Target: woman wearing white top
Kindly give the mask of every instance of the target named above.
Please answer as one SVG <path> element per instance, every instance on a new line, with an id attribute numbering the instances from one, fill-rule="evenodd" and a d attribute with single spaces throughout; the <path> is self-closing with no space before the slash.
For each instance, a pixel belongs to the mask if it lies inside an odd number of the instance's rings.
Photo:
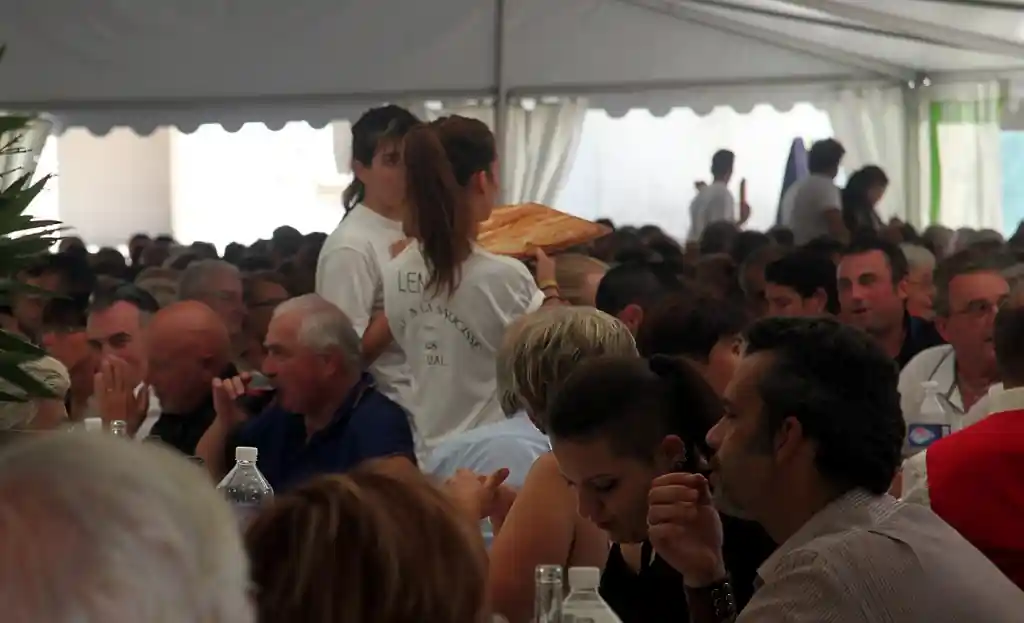
<path id="1" fill-rule="evenodd" d="M 504 419 L 496 389 L 495 356 L 506 328 L 519 317 L 537 309 L 547 301 L 559 301 L 552 260 L 538 250 L 537 282 L 520 261 L 486 252 L 475 244 L 479 223 L 489 218 L 498 195 L 496 146 L 492 133 L 481 121 L 454 116 L 416 127 L 405 136 L 403 158 L 406 174 L 407 233 L 416 240 L 384 268 L 385 314 L 395 339 L 405 352 L 415 382 L 414 402 L 409 406 L 423 451 L 430 450 L 447 436 Z"/>
<path id="2" fill-rule="evenodd" d="M 420 122 L 414 115 L 401 107 L 391 105 L 368 110 L 352 127 L 352 168 L 355 178 L 344 194 L 345 216 L 323 245 L 316 272 L 316 293 L 339 307 L 349 318 L 362 339 L 363 354 L 381 392 L 406 407 L 412 391 L 410 374 L 401 349 L 394 344 L 384 316 L 381 277 L 382 266 L 391 259 L 393 246 L 405 238 L 401 225 L 404 209 L 403 173 L 401 158 L 401 141 L 404 134 Z"/>

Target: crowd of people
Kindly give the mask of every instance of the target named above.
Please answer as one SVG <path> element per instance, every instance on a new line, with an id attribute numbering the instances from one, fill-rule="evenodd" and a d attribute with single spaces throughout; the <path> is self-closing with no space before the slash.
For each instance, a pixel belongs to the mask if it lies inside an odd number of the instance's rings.
<path id="1" fill-rule="evenodd" d="M 496 141 L 484 123 L 456 116 L 424 124 L 399 106 L 368 110 L 352 128 L 354 181 L 335 232 L 304 235 L 286 226 L 251 246 L 182 245 L 167 236 L 131 238 L 128 257 L 69 238 L 17 277 L 56 296 L 20 291 L 0 316 L 6 329 L 44 347 L 47 357 L 20 366 L 55 396 L 0 403 L 0 428 L 11 431 L 51 431 L 94 417 L 126 423 L 131 442 L 105 435 L 47 434 L 0 450 L 0 601 L 10 622 L 126 621 L 456 623 L 533 622 L 536 566 L 599 567 L 602 596 L 623 622 L 1016 622 L 1024 611 L 1024 547 L 1015 526 L 1024 502 L 1016 480 L 1024 449 L 1024 301 L 1017 283 L 1024 270 L 1024 239 L 881 222 L 867 203 L 885 177 L 869 170 L 843 193 L 831 182 L 842 151 L 833 140 L 812 148 L 811 182 L 798 183 L 783 202 L 783 225 L 765 233 L 740 229 L 749 207 L 733 218 L 709 196 L 694 212 L 712 209 L 689 242 L 679 243 L 654 226 L 619 228 L 586 246 L 550 257 L 538 248 L 527 263 L 486 252 L 473 241 L 498 199 Z M 242 530 L 212 487 L 229 471 L 237 447 L 252 447 L 276 496 Z M 925 381 L 935 381 L 955 431 L 922 450 L 908 443 L 907 426 L 917 420 Z M 711 186 L 728 182 L 733 159 L 716 155 Z"/>

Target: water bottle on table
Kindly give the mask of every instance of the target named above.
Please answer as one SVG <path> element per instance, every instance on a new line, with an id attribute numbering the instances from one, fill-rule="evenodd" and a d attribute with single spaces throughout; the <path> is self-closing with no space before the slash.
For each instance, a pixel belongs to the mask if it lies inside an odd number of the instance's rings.
<path id="1" fill-rule="evenodd" d="M 535 602 L 533 623 L 562 623 L 562 604 L 564 596 L 562 578 L 562 567 L 558 565 L 538 565 L 535 570 Z"/>
<path id="2" fill-rule="evenodd" d="M 565 600 L 562 607 L 562 617 L 563 623 L 621 623 L 621 620 L 599 594 L 600 570 L 594 567 L 574 567 L 569 569 L 568 575 L 571 592 Z"/>
<path id="3" fill-rule="evenodd" d="M 224 478 L 217 487 L 232 505 L 244 527 L 255 513 L 259 510 L 260 505 L 273 498 L 273 489 L 256 465 L 258 454 L 257 447 L 237 447 L 235 453 L 236 465 Z"/>
<path id="4" fill-rule="evenodd" d="M 924 397 L 917 415 L 908 423 L 905 450 L 905 455 L 911 456 L 925 450 L 928 446 L 951 433 L 953 422 L 953 414 L 951 409 L 945 404 L 940 396 L 939 385 L 936 381 L 926 381 L 921 384 L 924 393 Z"/>

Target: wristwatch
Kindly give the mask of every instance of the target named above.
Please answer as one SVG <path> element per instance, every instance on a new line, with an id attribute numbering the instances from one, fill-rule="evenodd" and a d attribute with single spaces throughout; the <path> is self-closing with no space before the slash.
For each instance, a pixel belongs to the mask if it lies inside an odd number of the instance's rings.
<path id="1" fill-rule="evenodd" d="M 686 586 L 685 590 L 687 599 L 691 612 L 692 623 L 731 623 L 736 620 L 737 610 L 731 579 L 728 575 L 713 584 L 697 588 Z"/>

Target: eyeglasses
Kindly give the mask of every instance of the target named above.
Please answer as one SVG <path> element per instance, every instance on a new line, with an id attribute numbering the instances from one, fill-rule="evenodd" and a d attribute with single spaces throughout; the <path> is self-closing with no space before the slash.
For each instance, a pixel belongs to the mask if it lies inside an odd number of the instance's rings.
<path id="1" fill-rule="evenodd" d="M 961 310 L 955 313 L 977 319 L 983 318 L 992 315 L 1005 305 L 1009 300 L 1009 296 L 1002 296 L 997 301 L 983 300 L 978 300 L 972 301 L 965 307 Z"/>

